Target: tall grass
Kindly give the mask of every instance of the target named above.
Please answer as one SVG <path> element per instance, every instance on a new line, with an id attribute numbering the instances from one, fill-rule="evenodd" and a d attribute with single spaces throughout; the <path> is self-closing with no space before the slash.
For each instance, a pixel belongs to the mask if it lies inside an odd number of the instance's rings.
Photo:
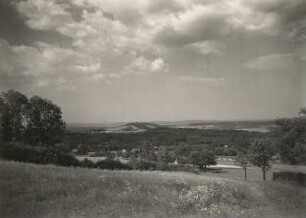
<path id="1" fill-rule="evenodd" d="M 135 217 L 256 217 L 263 206 L 256 192 L 264 190 L 254 188 L 254 183 L 248 183 L 210 176 L 179 172 L 113 171 L 107 171 L 95 169 L 57 167 L 49 165 L 41 166 L 37 165 L 4 161 L 0 161 L 0 173 L 1 177 L 0 190 L 0 217 L 21 217 L 25 218 L 40 217 Z M 275 192 L 282 187 L 277 187 Z M 271 193 L 272 199 L 275 193 Z"/>

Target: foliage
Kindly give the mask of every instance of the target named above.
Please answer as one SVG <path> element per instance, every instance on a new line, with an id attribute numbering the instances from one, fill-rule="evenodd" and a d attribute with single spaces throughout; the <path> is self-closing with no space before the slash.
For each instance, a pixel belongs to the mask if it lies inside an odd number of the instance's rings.
<path id="1" fill-rule="evenodd" d="M 132 166 L 130 167 L 136 170 L 148 170 L 146 171 L 151 170 L 149 171 L 153 170 L 156 170 L 157 166 L 155 162 L 148 161 L 142 160 L 134 160 L 129 162 L 129 166 Z"/>
<path id="2" fill-rule="evenodd" d="M 61 134 L 65 127 L 65 125 L 62 119 L 62 114 L 61 109 L 50 101 L 37 96 L 34 96 L 30 98 L 26 116 L 27 117 L 27 121 L 26 136 L 27 142 L 35 145 L 40 144 L 51 145 L 56 143 L 60 141 Z"/>
<path id="3" fill-rule="evenodd" d="M 266 171 L 270 169 L 271 168 L 271 164 L 270 161 L 274 155 L 275 154 L 275 150 L 272 146 L 270 141 L 256 140 L 253 144 L 251 148 L 251 162 L 256 166 L 257 166 L 262 169 L 263 173 L 263 180 L 266 180 Z"/>
<path id="4" fill-rule="evenodd" d="M 251 162 L 250 158 L 250 154 L 246 152 L 238 152 L 235 157 L 235 163 L 239 166 L 243 168 L 245 175 L 245 181 L 247 178 L 247 168 L 250 166 Z"/>
<path id="5" fill-rule="evenodd" d="M 18 141 L 19 142 L 26 142 L 35 145 L 41 144 L 46 145 L 53 145 L 60 141 L 60 137 L 65 127 L 65 125 L 62 119 L 62 114 L 61 109 L 50 101 L 37 96 L 34 96 L 29 99 L 24 95 L 19 92 L 12 90 L 5 92 L 0 95 L 0 128 L 2 137 L 4 142 Z"/>
<path id="6" fill-rule="evenodd" d="M 257 138 L 266 138 L 267 133 L 252 132 L 228 130 L 212 130 L 190 129 L 160 128 L 150 129 L 144 132 L 134 133 L 128 133 L 124 134 L 120 133 L 104 133 L 102 132 L 91 134 L 90 130 L 79 132 L 66 131 L 63 138 L 63 142 L 72 150 L 73 148 L 86 147 L 87 151 L 91 150 L 92 151 L 106 150 L 110 151 L 126 149 L 128 151 L 135 149 L 148 150 L 157 147 L 157 148 L 164 147 L 171 148 L 175 153 L 176 157 L 178 157 L 178 162 L 184 162 L 189 156 L 190 151 L 203 147 L 208 147 L 217 151 L 219 147 L 218 155 L 232 154 L 232 147 L 236 144 L 236 140 L 241 137 L 247 138 L 251 141 Z M 221 148 L 225 145 L 229 145 L 227 149 Z"/>
<path id="7" fill-rule="evenodd" d="M 276 127 L 274 130 L 274 134 L 276 139 L 276 144 L 279 150 L 280 156 L 284 162 L 289 162 L 287 163 L 293 164 L 306 163 L 306 108 L 301 108 L 300 112 L 298 117 L 288 118 L 280 118 L 275 121 Z"/>
<path id="8" fill-rule="evenodd" d="M 74 157 L 61 151 L 61 150 L 49 147 L 35 147 L 27 145 L 26 145 L 5 144 L 0 147 L 0 157 L 4 159 L 25 162 L 40 164 L 51 164 L 65 166 L 77 166 L 79 165 L 79 161 Z"/>
<path id="9" fill-rule="evenodd" d="M 94 163 L 86 158 L 82 161 L 80 161 L 80 166 L 86 168 L 95 168 L 96 167 L 95 163 Z"/>
<path id="10" fill-rule="evenodd" d="M 163 149 L 165 150 L 161 150 L 158 154 L 158 162 L 166 164 L 173 163 L 175 160 L 176 159 L 175 156 L 174 152 L 171 152 L 167 149 Z"/>
<path id="11" fill-rule="evenodd" d="M 280 172 L 273 172 L 273 180 L 278 181 L 284 182 L 286 183 L 290 183 L 306 187 L 306 175 L 305 173 L 295 172 L 287 171 L 284 171 Z"/>
<path id="12" fill-rule="evenodd" d="M 175 150 L 175 155 L 177 159 L 178 163 L 183 164 L 185 164 L 189 162 L 189 159 L 191 152 L 192 149 L 188 146 L 181 146 Z"/>
<path id="13" fill-rule="evenodd" d="M 201 149 L 201 150 L 191 153 L 189 160 L 189 163 L 194 165 L 198 166 L 200 170 L 204 170 L 205 173 L 208 165 L 215 165 L 217 164 L 215 155 L 211 150 L 205 149 Z"/>
<path id="14" fill-rule="evenodd" d="M 121 163 L 120 161 L 105 159 L 107 160 L 104 160 L 100 161 L 95 164 L 95 167 L 101 169 L 120 170 L 130 170 L 132 169 L 129 165 Z"/>
<path id="15" fill-rule="evenodd" d="M 18 140 L 22 139 L 25 127 L 24 125 L 25 113 L 25 109 L 27 105 L 28 101 L 26 96 L 18 92 L 11 90 L 1 93 L 0 98 L 0 129 L 2 133 L 2 138 L 4 142 L 8 142 L 14 140 Z"/>

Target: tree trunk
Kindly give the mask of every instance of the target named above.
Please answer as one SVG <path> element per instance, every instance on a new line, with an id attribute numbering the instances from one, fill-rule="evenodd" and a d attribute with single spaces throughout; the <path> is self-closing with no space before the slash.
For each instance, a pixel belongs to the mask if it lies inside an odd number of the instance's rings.
<path id="1" fill-rule="evenodd" d="M 207 169 L 207 165 L 204 165 L 204 171 L 206 174 Z"/>
<path id="2" fill-rule="evenodd" d="M 263 170 L 263 180 L 266 181 L 266 172 L 267 171 Z"/>
<path id="3" fill-rule="evenodd" d="M 244 168 L 244 172 L 245 180 L 247 180 L 247 170 L 248 169 Z"/>
<path id="4" fill-rule="evenodd" d="M 199 167 L 200 171 L 204 171 L 203 166 L 204 165 L 199 165 Z"/>

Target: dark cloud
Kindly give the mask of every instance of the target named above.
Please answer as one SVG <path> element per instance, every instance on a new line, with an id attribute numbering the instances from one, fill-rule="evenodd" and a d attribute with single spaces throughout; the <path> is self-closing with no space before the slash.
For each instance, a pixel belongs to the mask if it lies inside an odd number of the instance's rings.
<path id="1" fill-rule="evenodd" d="M 16 9 L 13 1 L 0 0 L 0 38 L 7 40 L 10 44 L 15 45 L 30 45 L 38 41 L 43 41 L 48 43 L 57 44 L 62 46 L 66 46 L 66 45 L 71 43 L 71 38 L 60 34 L 56 32 L 52 31 L 40 31 L 29 28 L 25 23 L 25 19 Z"/>
<path id="2" fill-rule="evenodd" d="M 299 40 L 299 39 L 306 38 L 306 0 L 293 0 L 289 1 L 283 0 L 258 1 L 254 0 L 247 3 L 250 6 L 255 10 L 257 10 L 263 13 L 272 13 L 276 15 L 280 20 L 281 27 L 284 34 L 288 34 L 289 32 L 291 38 Z"/>

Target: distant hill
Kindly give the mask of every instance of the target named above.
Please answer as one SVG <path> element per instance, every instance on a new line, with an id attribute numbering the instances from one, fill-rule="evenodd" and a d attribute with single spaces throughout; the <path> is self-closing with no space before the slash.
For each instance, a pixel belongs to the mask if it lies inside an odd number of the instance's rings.
<path id="1" fill-rule="evenodd" d="M 152 129 L 158 128 L 159 126 L 158 124 L 146 122 L 130 122 L 132 123 L 128 123 L 121 125 L 120 125 L 110 128 L 106 129 L 105 133 L 110 132 L 123 132 L 127 133 L 132 132 L 143 132 Z"/>
<path id="2" fill-rule="evenodd" d="M 215 122 L 205 123 L 207 122 L 201 123 L 191 123 L 187 126 L 190 128 L 209 129 L 229 130 L 240 130 L 258 132 L 269 132 L 274 126 L 274 122 L 272 121 L 237 121 L 231 122 L 233 121 L 229 121 L 227 122 Z"/>
<path id="3" fill-rule="evenodd" d="M 169 122 L 165 121 L 145 122 L 116 123 L 104 124 L 68 124 L 68 130 L 74 132 L 80 132 L 103 133 L 131 133 L 142 132 L 162 127 L 175 128 L 197 129 L 201 129 L 230 130 L 242 130 L 252 132 L 269 132 L 274 126 L 274 121 L 270 120 L 246 121 L 209 121 L 192 120 L 188 121 L 173 121 Z"/>
<path id="4" fill-rule="evenodd" d="M 133 123 L 128 123 L 124 125 L 126 126 L 142 129 L 151 129 L 160 127 L 161 126 L 155 123 L 143 122 L 131 122 Z"/>

